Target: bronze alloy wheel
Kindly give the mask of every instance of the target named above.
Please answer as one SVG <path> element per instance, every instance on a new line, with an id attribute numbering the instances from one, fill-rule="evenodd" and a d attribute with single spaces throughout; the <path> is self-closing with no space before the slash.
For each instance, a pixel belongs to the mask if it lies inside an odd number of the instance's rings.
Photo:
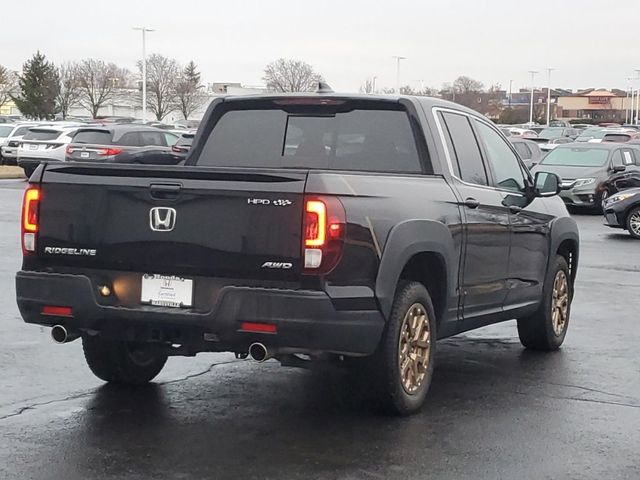
<path id="1" fill-rule="evenodd" d="M 635 235 L 640 236 L 640 211 L 635 211 L 637 212 L 632 213 L 630 217 L 629 218 L 629 228 Z"/>
<path id="2" fill-rule="evenodd" d="M 552 311 L 552 324 L 555 335 L 558 336 L 562 335 L 567 320 L 569 304 L 569 288 L 567 276 L 563 270 L 559 270 L 556 274 L 553 286 Z"/>
<path id="3" fill-rule="evenodd" d="M 399 341 L 399 365 L 401 382 L 404 389 L 410 395 L 416 394 L 424 382 L 428 370 L 431 344 L 430 331 L 430 325 L 425 307 L 419 303 L 415 303 L 408 310 L 405 316 L 401 327 Z"/>

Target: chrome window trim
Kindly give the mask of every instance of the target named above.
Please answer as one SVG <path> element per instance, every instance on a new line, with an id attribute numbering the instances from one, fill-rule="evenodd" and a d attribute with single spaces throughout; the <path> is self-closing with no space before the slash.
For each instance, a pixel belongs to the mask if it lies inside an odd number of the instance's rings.
<path id="1" fill-rule="evenodd" d="M 488 189 L 511 195 L 518 195 L 524 197 L 524 193 L 497 187 L 490 185 L 483 185 L 471 183 L 464 180 L 455 175 L 451 157 L 451 152 L 449 152 L 444 134 L 443 127 L 438 116 L 438 112 L 443 112 L 461 115 L 469 119 L 475 119 L 485 124 L 497 132 L 504 138 L 504 135 L 488 122 L 483 119 L 462 111 L 444 107 L 434 106 L 432 109 L 432 114 L 437 127 L 441 144 L 445 154 L 450 175 L 458 181 L 468 186 Z M 527 171 L 526 166 L 522 165 L 520 158 L 516 152 L 514 152 L 519 163 L 523 173 Z M 513 152 L 513 148 L 507 140 L 507 143 Z M 530 174 L 529 175 L 529 180 L 532 181 Z M 489 166 L 485 164 L 485 169 Z M 483 162 L 486 160 L 483 156 Z M 481 153 L 482 156 L 482 148 Z"/>

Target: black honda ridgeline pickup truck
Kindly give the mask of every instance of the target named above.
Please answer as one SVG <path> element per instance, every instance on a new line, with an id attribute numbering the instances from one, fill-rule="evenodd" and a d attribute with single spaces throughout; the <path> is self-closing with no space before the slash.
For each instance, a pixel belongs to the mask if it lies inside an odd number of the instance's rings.
<path id="1" fill-rule="evenodd" d="M 168 356 L 227 351 L 262 361 L 273 357 L 286 365 L 300 365 L 316 360 L 333 360 L 348 367 L 376 393 L 372 398 L 391 411 L 402 414 L 414 413 L 423 403 L 432 378 L 437 340 L 505 320 L 516 319 L 520 340 L 527 349 L 555 350 L 562 344 L 567 330 L 578 260 L 579 232 L 559 196 L 559 177 L 539 171 L 533 179 L 510 144 L 491 123 L 471 110 L 435 98 L 320 94 L 218 98 L 209 107 L 184 166 L 69 163 L 40 165 L 25 191 L 22 221 L 23 268 L 16 276 L 17 303 L 25 322 L 52 327 L 53 340 L 62 343 L 81 338 L 87 363 L 96 376 L 111 383 L 140 384 L 152 380 L 162 369 Z"/>

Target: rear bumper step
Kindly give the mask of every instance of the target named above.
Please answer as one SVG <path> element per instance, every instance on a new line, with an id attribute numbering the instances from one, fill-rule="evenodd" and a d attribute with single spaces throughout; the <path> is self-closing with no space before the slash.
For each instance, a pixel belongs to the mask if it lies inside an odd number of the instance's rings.
<path id="1" fill-rule="evenodd" d="M 64 323 L 65 327 L 82 330 L 113 331 L 113 328 L 141 327 L 156 328 L 171 327 L 205 332 L 217 338 L 217 350 L 242 351 L 256 340 L 275 348 L 304 352 L 319 352 L 358 355 L 366 355 L 375 352 L 384 327 L 384 320 L 379 310 L 337 310 L 327 293 L 316 291 L 290 290 L 229 286 L 223 288 L 213 309 L 207 312 L 199 312 L 141 305 L 134 308 L 101 305 L 96 298 L 97 292 L 89 276 L 21 271 L 16 274 L 16 287 L 18 307 L 25 322 L 49 326 Z M 48 305 L 71 307 L 73 317 L 62 318 L 41 314 L 43 307 Z M 241 325 L 246 322 L 276 325 L 277 333 L 242 332 Z"/>

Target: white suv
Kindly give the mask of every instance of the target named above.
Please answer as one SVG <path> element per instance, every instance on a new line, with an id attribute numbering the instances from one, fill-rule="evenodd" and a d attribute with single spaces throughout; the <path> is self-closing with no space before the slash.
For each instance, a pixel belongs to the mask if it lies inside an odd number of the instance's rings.
<path id="1" fill-rule="evenodd" d="M 3 159 L 3 163 L 16 165 L 18 146 L 23 135 L 27 133 L 31 127 L 42 125 L 37 123 L 21 123 L 11 126 L 14 128 L 4 140 L 0 147 L 0 154 Z"/>
<path id="2" fill-rule="evenodd" d="M 20 140 L 17 151 L 17 163 L 24 169 L 27 176 L 30 176 L 40 163 L 45 160 L 52 161 L 64 161 L 66 147 L 71 141 L 73 136 L 80 126 L 80 124 L 50 124 L 52 125 L 30 127 L 29 130 Z"/>

